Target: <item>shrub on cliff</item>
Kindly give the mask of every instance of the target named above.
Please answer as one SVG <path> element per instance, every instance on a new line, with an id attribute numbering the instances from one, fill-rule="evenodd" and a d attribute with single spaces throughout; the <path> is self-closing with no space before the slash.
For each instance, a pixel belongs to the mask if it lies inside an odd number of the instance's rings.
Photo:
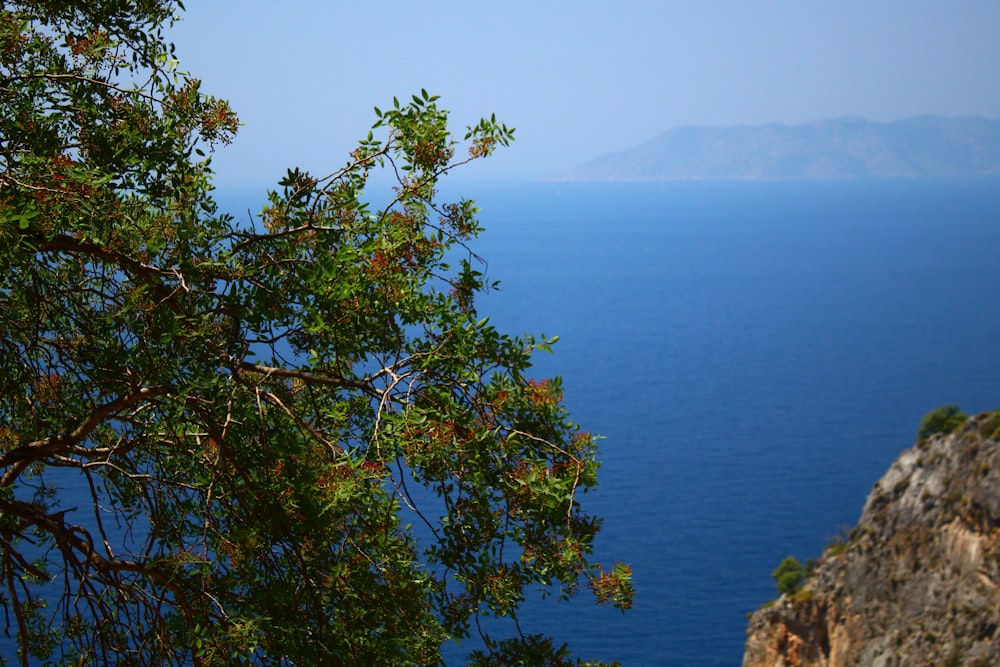
<path id="1" fill-rule="evenodd" d="M 809 568 L 801 563 L 792 556 L 787 556 L 779 565 L 775 571 L 771 575 L 775 580 L 778 592 L 781 594 L 786 594 L 790 595 L 797 591 L 803 580 L 809 575 Z"/>
<path id="2" fill-rule="evenodd" d="M 918 428 L 917 438 L 918 442 L 937 434 L 947 434 L 953 432 L 967 420 L 968 416 L 959 410 L 958 405 L 945 405 L 930 412 L 923 417 Z"/>
<path id="3" fill-rule="evenodd" d="M 987 415 L 980 425 L 979 429 L 982 436 L 987 439 L 995 439 L 1000 438 L 1000 410 L 991 412 Z"/>

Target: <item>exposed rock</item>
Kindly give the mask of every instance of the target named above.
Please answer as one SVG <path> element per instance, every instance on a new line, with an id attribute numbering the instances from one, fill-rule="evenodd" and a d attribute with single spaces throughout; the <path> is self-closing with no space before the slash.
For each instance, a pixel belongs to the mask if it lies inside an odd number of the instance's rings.
<path id="1" fill-rule="evenodd" d="M 860 667 L 947 666 L 983 667 L 1000 665 L 1000 435 L 997 416 L 986 414 L 970 419 L 952 435 L 931 437 L 902 454 L 870 492 L 860 520 L 845 544 L 831 546 L 820 560 L 813 574 L 799 590 L 754 613 L 750 620 L 743 667 Z"/>

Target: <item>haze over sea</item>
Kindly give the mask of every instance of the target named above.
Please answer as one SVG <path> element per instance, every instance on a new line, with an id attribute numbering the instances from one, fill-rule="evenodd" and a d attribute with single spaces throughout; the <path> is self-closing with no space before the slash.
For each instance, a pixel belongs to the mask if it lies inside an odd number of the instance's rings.
<path id="1" fill-rule="evenodd" d="M 776 595 L 770 574 L 784 556 L 816 557 L 842 526 L 853 525 L 872 486 L 899 453 L 912 444 L 920 416 L 941 404 L 957 403 L 969 414 L 1000 407 L 1000 178 L 952 180 L 729 182 L 554 183 L 447 186 L 478 201 L 486 232 L 473 248 L 488 261 L 487 276 L 501 281 L 503 290 L 482 298 L 477 307 L 503 331 L 561 335 L 554 354 L 538 357 L 537 376 L 561 375 L 575 419 L 603 437 L 600 489 L 582 501 L 606 520 L 596 548 L 602 561 L 630 561 L 635 573 L 636 605 L 628 614 L 593 606 L 585 593 L 572 603 L 530 605 L 521 623 L 565 641 L 582 657 L 621 661 L 624 666 L 739 667 L 748 613 Z"/>

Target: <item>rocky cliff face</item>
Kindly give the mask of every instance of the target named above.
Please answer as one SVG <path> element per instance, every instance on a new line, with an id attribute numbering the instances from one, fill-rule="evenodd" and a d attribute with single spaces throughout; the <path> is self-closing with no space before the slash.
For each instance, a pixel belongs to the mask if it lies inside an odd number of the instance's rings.
<path id="1" fill-rule="evenodd" d="M 829 547 L 812 575 L 799 590 L 754 613 L 750 620 L 743 667 L 869 667 L 950 666 L 983 667 L 1000 665 L 1000 418 L 994 412 L 972 418 L 950 436 L 932 436 L 901 455 L 871 491 L 860 520 L 845 543 Z"/>

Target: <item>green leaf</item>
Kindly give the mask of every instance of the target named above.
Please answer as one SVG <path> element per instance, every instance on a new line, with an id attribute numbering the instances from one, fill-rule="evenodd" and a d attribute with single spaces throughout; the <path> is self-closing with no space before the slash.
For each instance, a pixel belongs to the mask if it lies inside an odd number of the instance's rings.
<path id="1" fill-rule="evenodd" d="M 320 173 L 288 167 L 255 216 L 225 216 L 214 199 L 211 157 L 237 125 L 224 103 L 201 91 L 197 76 L 178 74 L 176 53 L 164 37 L 173 3 L 92 0 L 84 11 L 66 13 L 64 3 L 7 3 L 0 40 L 18 47 L 6 55 L 0 133 L 12 145 L 0 207 L 5 282 L 0 322 L 6 346 L 0 365 L 7 400 L 0 411 L 0 452 L 72 428 L 81 440 L 59 452 L 29 447 L 3 472 L 5 516 L 31 516 L 41 550 L 8 539 L 10 572 L 19 600 L 0 600 L 5 611 L 30 609 L 23 619 L 38 631 L 38 663 L 51 662 L 73 643 L 94 664 L 120 663 L 120 648 L 135 649 L 138 663 L 164 664 L 193 659 L 214 664 L 275 660 L 289 664 L 434 664 L 447 639 L 468 637 L 471 614 L 514 615 L 524 586 L 547 580 L 566 597 L 594 571 L 588 560 L 596 523 L 566 517 L 596 480 L 593 441 L 582 442 L 559 398 L 558 383 L 528 383 L 532 338 L 505 335 L 471 307 L 486 286 L 471 243 L 480 227 L 472 203 L 447 204 L 440 199 L 440 177 L 463 162 L 444 112 L 424 87 L 404 107 L 374 108 L 375 122 L 354 151 Z M 104 539 L 61 502 L 73 488 L 120 521 L 105 555 L 128 554 L 129 581 L 86 579 L 84 571 L 66 570 L 67 585 L 52 587 L 40 573 L 65 569 L 59 555 Z M 496 664 L 552 664 L 561 650 L 518 642 L 490 645 Z M 492 115 L 468 130 L 472 140 L 507 141 L 506 130 Z M 367 187 L 368 169 L 379 159 L 397 188 Z M 102 610 L 100 624 L 61 613 L 79 604 Z M 90 466 L 87 452 L 101 452 L 106 465 Z M 405 526 L 420 524 L 420 543 Z M 180 591 L 198 591 L 183 605 Z M 70 539 L 59 525 L 77 526 Z"/>

